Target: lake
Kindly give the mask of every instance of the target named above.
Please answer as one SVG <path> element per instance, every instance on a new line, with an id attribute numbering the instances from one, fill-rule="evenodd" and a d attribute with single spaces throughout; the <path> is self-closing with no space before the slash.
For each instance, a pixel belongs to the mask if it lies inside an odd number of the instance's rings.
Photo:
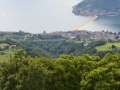
<path id="1" fill-rule="evenodd" d="M 58 0 L 10 0 L 12 1 L 6 0 L 1 0 L 0 3 L 0 31 L 17 31 L 21 30 L 26 32 L 35 33 L 41 33 L 44 31 L 49 32 L 60 31 L 64 31 L 75 30 L 76 28 L 92 18 L 94 17 L 90 17 L 76 16 L 72 13 L 72 8 L 71 8 L 66 5 L 62 3 Z M 101 30 L 108 31 L 116 32 L 120 31 L 120 17 L 116 16 L 117 17 L 100 17 L 80 29 L 80 30 L 97 31 L 103 31 Z M 63 0 L 66 2 L 70 3 L 71 5 L 75 5 L 81 1 L 83 0 Z"/>

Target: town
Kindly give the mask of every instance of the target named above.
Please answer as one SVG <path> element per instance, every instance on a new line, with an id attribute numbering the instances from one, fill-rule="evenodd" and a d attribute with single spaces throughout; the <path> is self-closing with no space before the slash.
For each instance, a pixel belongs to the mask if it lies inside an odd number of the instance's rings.
<path id="1" fill-rule="evenodd" d="M 76 40 L 77 39 L 78 41 L 82 41 L 79 39 L 83 38 L 87 41 L 96 41 L 102 39 L 103 39 L 107 41 L 119 41 L 120 39 L 120 32 L 111 32 L 107 30 L 108 31 L 101 30 L 103 31 L 93 31 L 83 30 L 79 30 L 63 31 L 57 31 L 48 33 L 45 31 L 42 33 L 34 34 L 27 32 L 21 31 L 21 30 L 18 32 L 0 32 L 1 38 L 1 40 L 3 35 L 8 38 L 13 37 L 14 37 L 14 39 L 17 39 L 21 41 L 34 40 L 41 40 L 50 39 L 48 40 L 52 39 L 48 37 L 47 36 L 47 35 L 52 36 L 52 35 L 57 36 L 61 36 L 60 38 L 58 37 L 59 38 L 54 38 L 57 42 L 58 40 L 56 39 L 63 40 L 66 38 L 67 39 L 72 39 Z M 43 35 L 47 37 L 47 38 L 41 38 L 36 35 Z M 15 38 L 16 36 L 18 38 Z"/>
<path id="2" fill-rule="evenodd" d="M 108 41 L 109 40 L 115 41 L 120 40 L 120 32 L 116 33 L 118 32 L 113 32 L 115 33 L 111 32 L 102 30 L 103 31 L 95 31 L 91 32 L 93 31 L 82 30 L 76 31 L 78 30 L 75 30 L 71 31 L 67 31 L 65 32 L 59 31 L 48 33 L 41 33 L 45 35 L 45 34 L 52 35 L 61 35 L 62 37 L 69 38 L 74 38 L 74 39 L 78 36 L 80 36 L 82 38 L 90 38 L 88 40 L 92 41 L 101 40 L 99 39 L 104 39 Z"/>

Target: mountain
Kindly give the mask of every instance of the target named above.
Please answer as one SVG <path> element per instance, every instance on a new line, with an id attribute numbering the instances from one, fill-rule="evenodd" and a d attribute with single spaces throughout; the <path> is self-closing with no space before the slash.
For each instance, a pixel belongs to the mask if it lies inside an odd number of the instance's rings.
<path id="1" fill-rule="evenodd" d="M 99 16 L 116 16 L 120 15 L 120 0 L 83 0 L 83 1 L 79 3 L 73 7 L 73 11 L 71 11 L 77 15 L 88 16 L 98 15 Z"/>

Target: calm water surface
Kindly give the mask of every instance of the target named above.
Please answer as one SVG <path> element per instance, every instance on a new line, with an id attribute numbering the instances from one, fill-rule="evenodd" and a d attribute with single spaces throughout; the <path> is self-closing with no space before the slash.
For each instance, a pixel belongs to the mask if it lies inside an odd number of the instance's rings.
<path id="1" fill-rule="evenodd" d="M 58 1 L 60 0 L 9 0 L 0 0 L 0 31 L 18 31 L 20 30 L 33 33 L 41 33 L 45 30 L 46 32 L 61 31 L 75 30 L 77 27 L 81 25 L 85 22 L 92 18 L 93 17 L 89 17 L 75 16 L 72 12 L 72 8 L 69 7 L 60 2 Z M 81 30 L 98 31 L 104 30 L 107 31 L 114 31 L 112 32 L 120 31 L 120 17 L 99 17 L 99 18 L 92 22 L 81 28 Z M 63 0 L 73 5 L 75 5 L 81 1 L 83 0 Z"/>

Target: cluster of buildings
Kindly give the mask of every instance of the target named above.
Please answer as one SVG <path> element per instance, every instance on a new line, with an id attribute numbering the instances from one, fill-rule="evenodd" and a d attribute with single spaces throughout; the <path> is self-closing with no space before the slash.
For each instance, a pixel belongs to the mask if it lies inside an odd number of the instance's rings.
<path id="1" fill-rule="evenodd" d="M 77 36 L 84 37 L 89 37 L 91 41 L 92 40 L 93 41 L 101 39 L 112 40 L 119 40 L 120 38 L 120 33 L 118 33 L 120 32 L 116 33 L 105 31 L 95 31 L 91 32 L 93 31 L 81 30 L 78 31 L 76 30 L 72 31 L 68 31 L 64 32 L 60 31 L 49 33 L 51 35 L 61 35 L 62 37 L 69 38 L 76 38 Z"/>
<path id="2" fill-rule="evenodd" d="M 85 9 L 84 7 L 82 8 L 77 8 L 73 7 L 73 11 L 71 11 L 77 15 L 86 16 L 95 16 L 93 15 L 102 16 L 116 16 L 120 15 L 120 10 L 114 11 L 110 10 L 112 11 L 101 10 L 103 9 L 97 9 L 91 10 L 91 8 L 92 4 L 87 4 L 89 5 L 86 5 Z"/>
<path id="3" fill-rule="evenodd" d="M 120 15 L 120 11 L 116 12 L 112 12 L 112 11 L 107 12 L 104 10 L 96 10 L 98 9 L 91 11 L 88 9 L 84 10 L 80 9 L 77 10 L 73 10 L 72 12 L 78 15 L 85 16 L 95 16 L 93 15 L 101 16 L 116 16 Z"/>

